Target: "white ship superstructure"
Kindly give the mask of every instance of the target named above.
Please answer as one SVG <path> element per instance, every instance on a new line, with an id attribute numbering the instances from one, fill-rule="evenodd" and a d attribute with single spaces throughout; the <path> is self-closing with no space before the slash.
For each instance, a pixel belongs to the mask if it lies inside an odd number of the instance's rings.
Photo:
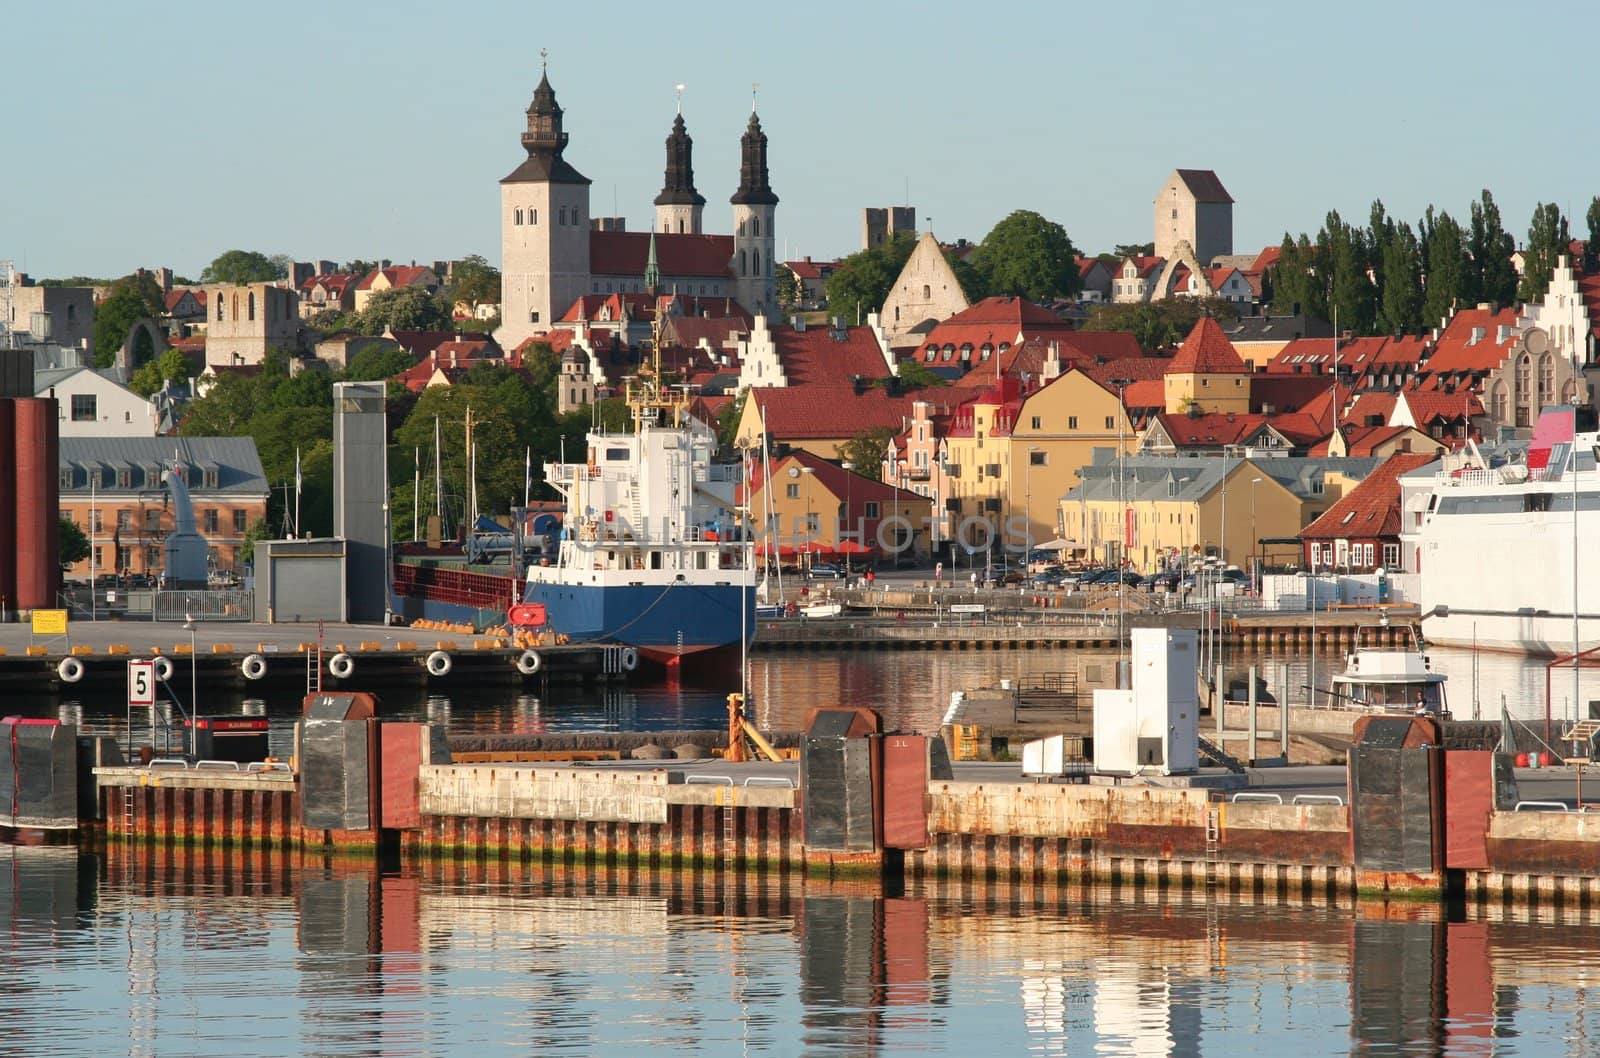
<path id="1" fill-rule="evenodd" d="M 1567 441 L 1529 447 L 1527 460 L 1492 467 L 1480 460 L 1454 467 L 1447 461 L 1432 483 L 1431 495 L 1411 500 L 1403 514 L 1412 526 L 1425 636 L 1431 643 L 1546 655 L 1565 655 L 1574 650 L 1574 612 L 1578 651 L 1600 646 L 1600 525 L 1600 477 L 1594 457 L 1594 434 Z"/>

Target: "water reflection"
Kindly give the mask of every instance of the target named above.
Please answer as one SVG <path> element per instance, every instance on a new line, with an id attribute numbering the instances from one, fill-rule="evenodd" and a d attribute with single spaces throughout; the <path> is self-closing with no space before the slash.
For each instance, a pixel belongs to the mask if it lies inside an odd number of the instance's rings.
<path id="1" fill-rule="evenodd" d="M 1450 923 L 1433 907 L 1364 904 L 1359 908 L 1209 902 L 1204 895 L 1071 888 L 1039 894 L 943 887 L 887 900 L 865 889 L 821 885 L 786 876 L 738 881 L 713 875 L 568 871 L 539 865 L 441 865 L 393 876 L 359 863 L 305 862 L 238 852 L 151 850 L 102 860 L 69 850 L 0 848 L 0 980 L 9 994 L 8 1053 L 428 1055 L 514 1048 L 535 1053 L 814 1054 L 1033 1053 L 1047 1055 L 1584 1055 L 1600 1029 L 1589 1003 L 1600 916 L 1586 910 L 1505 911 Z"/>

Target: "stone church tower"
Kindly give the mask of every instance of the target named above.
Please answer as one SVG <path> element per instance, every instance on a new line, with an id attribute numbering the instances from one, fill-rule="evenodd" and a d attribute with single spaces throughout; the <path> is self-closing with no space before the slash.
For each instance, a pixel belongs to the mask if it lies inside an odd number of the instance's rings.
<path id="1" fill-rule="evenodd" d="M 656 232 L 675 234 L 702 234 L 702 212 L 706 200 L 694 187 L 692 164 L 692 140 L 688 133 L 680 110 L 665 145 L 667 155 L 664 185 L 661 193 L 653 200 L 656 207 Z"/>
<path id="2" fill-rule="evenodd" d="M 563 159 L 568 138 L 563 129 L 563 114 L 546 75 L 542 75 L 526 114 L 528 126 L 520 138 L 528 158 L 501 182 L 502 270 L 502 324 L 495 337 L 504 349 L 511 350 L 532 334 L 543 332 L 586 291 L 590 283 L 590 181 Z"/>
<path id="3" fill-rule="evenodd" d="M 779 200 L 770 187 L 767 159 L 767 137 L 763 131 L 757 113 L 753 110 L 741 142 L 741 171 L 739 188 L 731 198 L 735 230 L 732 266 L 736 300 L 752 313 L 774 317 L 778 310 L 775 288 L 774 235 L 776 205 Z"/>

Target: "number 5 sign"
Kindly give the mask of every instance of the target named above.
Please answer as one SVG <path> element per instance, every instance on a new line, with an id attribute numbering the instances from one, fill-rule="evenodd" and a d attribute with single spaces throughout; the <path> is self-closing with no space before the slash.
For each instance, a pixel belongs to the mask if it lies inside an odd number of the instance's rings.
<path id="1" fill-rule="evenodd" d="M 128 673 L 128 705 L 133 706 L 149 706 L 155 703 L 155 686 L 154 663 L 150 661 L 130 660 L 127 665 Z"/>

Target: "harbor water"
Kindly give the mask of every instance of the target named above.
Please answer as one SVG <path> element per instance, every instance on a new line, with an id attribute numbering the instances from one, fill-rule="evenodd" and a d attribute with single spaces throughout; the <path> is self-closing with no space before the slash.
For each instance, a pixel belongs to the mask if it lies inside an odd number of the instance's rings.
<path id="1" fill-rule="evenodd" d="M 447 865 L 422 874 L 196 853 L 80 855 L 68 848 L 0 848 L 0 937 L 5 938 L 6 1052 L 26 1055 L 235 1056 L 387 1056 L 528 1054 L 1237 1056 L 1242 1055 L 1586 1055 L 1600 1034 L 1592 954 L 1600 944 L 1600 921 L 1591 912 L 1509 911 L 1457 920 L 1436 905 L 1289 905 L 1127 889 L 915 891 L 890 896 L 811 883 L 671 875 L 628 879 L 529 865 Z"/>

